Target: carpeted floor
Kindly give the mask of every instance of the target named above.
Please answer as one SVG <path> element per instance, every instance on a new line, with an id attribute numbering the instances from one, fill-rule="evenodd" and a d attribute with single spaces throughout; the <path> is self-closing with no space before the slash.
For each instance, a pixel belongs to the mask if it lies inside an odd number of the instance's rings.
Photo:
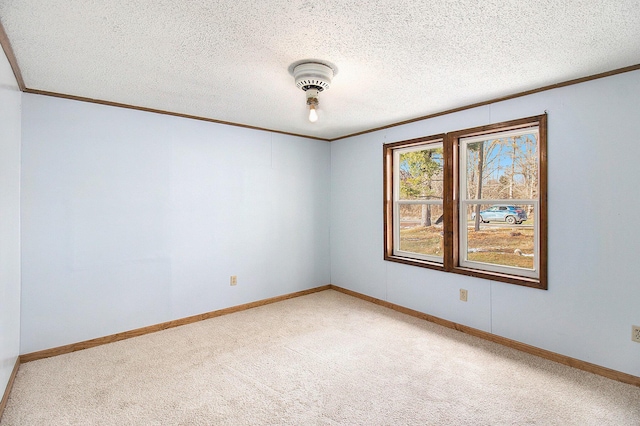
<path id="1" fill-rule="evenodd" d="M 386 309 L 331 290 L 273 304 L 83 351 L 22 364 L 0 425 L 243 425 L 248 424 L 337 425 L 640 425 L 640 389 L 548 361 Z"/>

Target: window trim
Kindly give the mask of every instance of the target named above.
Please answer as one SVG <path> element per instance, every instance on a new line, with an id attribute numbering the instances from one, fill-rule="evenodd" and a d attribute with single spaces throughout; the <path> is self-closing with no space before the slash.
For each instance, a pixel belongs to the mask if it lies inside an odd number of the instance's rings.
<path id="1" fill-rule="evenodd" d="M 392 180 L 393 189 L 392 194 L 392 199 L 393 229 L 400 229 L 400 206 L 413 204 L 420 205 L 437 205 L 441 206 L 444 213 L 444 188 L 443 191 L 443 198 L 438 200 L 401 200 L 399 194 L 400 190 L 399 173 L 400 175 L 399 164 L 399 158 L 401 154 L 429 149 L 443 149 L 444 145 L 444 139 L 437 139 L 417 145 L 407 146 L 395 149 L 391 152 L 393 165 L 392 172 L 393 173 Z M 444 254 L 440 256 L 429 255 L 404 251 L 400 249 L 400 237 L 399 233 L 394 233 L 392 254 L 395 256 L 414 258 L 423 261 L 427 261 L 439 264 L 444 264 Z"/>
<path id="2" fill-rule="evenodd" d="M 459 243 L 459 252 L 460 266 L 476 269 L 533 278 L 538 278 L 540 271 L 539 226 L 534 226 L 534 269 L 527 269 L 479 262 L 466 259 L 466 254 Z M 490 205 L 505 205 L 509 204 L 520 205 L 534 205 L 534 224 L 540 224 L 538 199 L 473 199 L 462 195 L 467 193 L 466 167 L 459 167 L 457 171 L 459 178 L 459 191 L 460 197 L 459 222 L 463 222 L 465 215 L 465 209 L 469 206 L 477 204 Z M 534 128 L 539 142 L 540 138 L 538 123 L 503 131 L 483 133 L 472 136 L 462 136 L 458 138 L 460 164 L 465 166 L 469 153 L 468 145 L 473 143 L 486 141 L 488 139 L 500 139 L 532 133 Z M 469 232 L 467 227 L 460 223 L 458 234 L 460 241 L 467 241 Z M 539 155 L 536 162 L 538 171 L 540 163 Z"/>
<path id="3" fill-rule="evenodd" d="M 395 222 L 397 220 L 394 208 L 395 204 L 394 195 L 394 181 L 393 177 L 394 153 L 395 149 L 402 149 L 431 144 L 442 144 L 444 155 L 444 195 L 442 203 L 446 218 L 447 189 L 446 184 L 448 180 L 447 175 L 447 166 L 445 134 L 439 134 L 430 136 L 418 138 L 406 141 L 384 144 L 383 149 L 383 161 L 384 189 L 383 193 L 384 215 L 384 259 L 391 261 L 438 270 L 445 270 L 444 264 L 446 261 L 446 253 L 443 254 L 443 262 L 404 256 L 400 254 L 394 254 L 394 239 L 395 235 L 393 231 Z"/>
<path id="4" fill-rule="evenodd" d="M 383 170 L 384 188 L 383 193 L 384 227 L 384 260 L 432 269 L 546 290 L 548 286 L 547 267 L 548 263 L 547 238 L 548 233 L 547 212 L 547 113 L 540 115 L 465 129 L 383 145 Z M 539 191 L 537 203 L 537 215 L 539 219 L 537 232 L 538 256 L 538 277 L 529 277 L 521 275 L 462 266 L 460 260 L 460 185 L 458 172 L 460 164 L 460 139 L 501 132 L 516 130 L 537 125 L 539 134 L 538 148 L 538 181 Z M 393 252 L 394 245 L 393 178 L 393 150 L 436 142 L 442 139 L 444 158 L 444 197 L 443 201 L 444 221 L 444 243 L 443 263 L 396 255 Z"/>

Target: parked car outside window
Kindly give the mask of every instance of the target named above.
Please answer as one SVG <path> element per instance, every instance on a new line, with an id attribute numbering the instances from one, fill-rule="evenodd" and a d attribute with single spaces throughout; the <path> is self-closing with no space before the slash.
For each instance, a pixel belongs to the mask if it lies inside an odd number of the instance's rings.
<path id="1" fill-rule="evenodd" d="M 510 224 L 521 224 L 522 222 L 527 220 L 527 215 L 525 210 L 519 206 L 509 205 L 494 205 L 487 209 L 480 212 L 480 219 L 484 224 L 492 221 L 503 222 Z M 475 211 L 472 214 L 472 220 L 475 220 Z"/>

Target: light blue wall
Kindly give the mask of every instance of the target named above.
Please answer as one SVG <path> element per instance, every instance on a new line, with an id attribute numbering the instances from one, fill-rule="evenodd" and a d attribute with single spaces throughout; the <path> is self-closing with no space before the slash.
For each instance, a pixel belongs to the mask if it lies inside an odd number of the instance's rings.
<path id="1" fill-rule="evenodd" d="M 22 95 L 22 354 L 331 283 L 509 338 L 640 377 L 640 345 L 630 340 L 631 324 L 640 325 L 639 261 L 640 231 L 633 225 L 635 212 L 640 211 L 640 199 L 634 196 L 640 155 L 640 72 L 636 71 L 477 108 L 326 144 L 313 140 L 29 94 Z M 427 135 L 540 114 L 549 112 L 549 291 L 544 291 L 382 261 L 382 144 Z M 17 336 L 3 346 L 3 375 L 15 360 Z M 19 313 L 14 302 L 14 313 L 2 310 L 2 326 L 17 332 Z M 11 88 L 14 114 L 19 123 L 19 95 Z M 460 287 L 470 290 L 468 303 L 457 300 Z M 17 301 L 18 283 L 2 286 Z M 229 275 L 238 275 L 239 286 L 229 287 Z M 14 150 L 20 143 L 19 135 L 10 140 Z M 18 190 L 15 175 L 7 186 Z M 11 161 L 14 172 L 21 162 Z"/>
<path id="2" fill-rule="evenodd" d="M 20 336 L 20 171 L 21 115 L 21 102 L 22 96 L 8 61 L 0 48 L 0 399 L 1 399 L 19 354 Z"/>
<path id="3" fill-rule="evenodd" d="M 23 283 L 21 353 L 27 353 L 328 284 L 330 280 L 329 229 L 330 175 L 330 146 L 326 142 L 125 109 L 35 95 L 23 95 L 22 205 Z M 238 275 L 238 286 L 230 287 L 229 276 Z"/>
<path id="4" fill-rule="evenodd" d="M 631 325 L 640 325 L 640 261 L 640 228 L 635 225 L 640 199 L 636 195 L 640 178 L 640 70 L 429 119 L 331 143 L 331 236 L 332 284 L 538 347 L 634 375 L 640 376 L 640 344 L 631 341 Z M 549 291 L 545 291 L 383 261 L 382 168 L 382 144 L 541 114 L 546 110 L 548 114 Z M 469 289 L 469 302 L 458 301 L 459 288 Z"/>

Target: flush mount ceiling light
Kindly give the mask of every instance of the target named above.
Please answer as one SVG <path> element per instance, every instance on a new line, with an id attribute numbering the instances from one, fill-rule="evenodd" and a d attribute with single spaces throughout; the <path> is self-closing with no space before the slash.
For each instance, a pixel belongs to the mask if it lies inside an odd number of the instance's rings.
<path id="1" fill-rule="evenodd" d="M 323 91 L 329 89 L 332 79 L 337 73 L 337 69 L 334 65 L 327 61 L 313 60 L 303 60 L 292 63 L 289 67 L 289 73 L 294 77 L 296 86 L 306 92 L 306 103 L 309 108 L 309 121 L 316 122 L 318 118 L 317 112 L 318 104 L 318 94 Z"/>

